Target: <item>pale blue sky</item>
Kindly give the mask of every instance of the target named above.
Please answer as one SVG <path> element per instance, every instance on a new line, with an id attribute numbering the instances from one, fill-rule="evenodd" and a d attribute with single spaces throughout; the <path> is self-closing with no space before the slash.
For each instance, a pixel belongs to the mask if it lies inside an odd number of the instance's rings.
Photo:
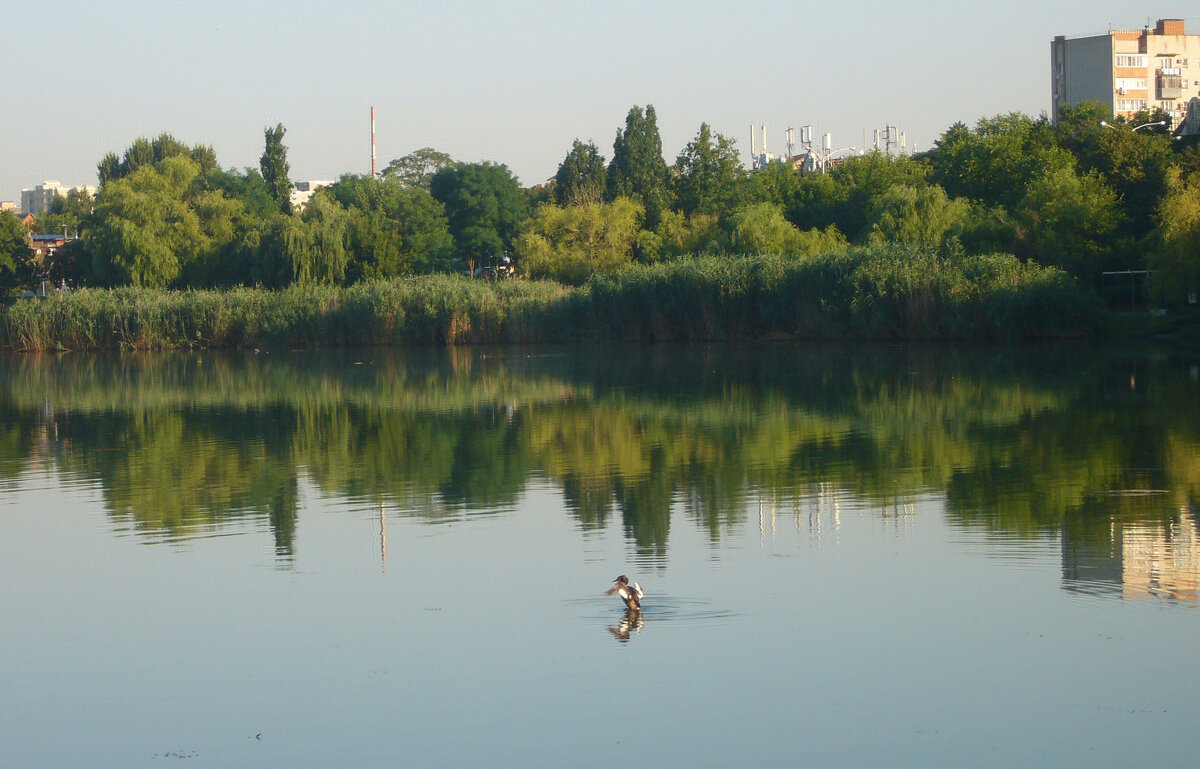
<path id="1" fill-rule="evenodd" d="M 428 145 L 461 159 L 503 162 L 528 186 L 550 177 L 576 137 L 595 141 L 607 158 L 630 105 L 655 104 L 667 162 L 671 162 L 704 121 L 733 138 L 748 158 L 750 124 L 767 124 L 769 149 L 780 152 L 787 125 L 833 132 L 835 146 L 860 145 L 887 122 L 898 126 L 923 150 L 952 123 L 1015 110 L 1037 115 L 1049 108 L 1049 43 L 1055 34 L 1099 34 L 1111 26 L 1135 29 L 1156 18 L 1186 18 L 1189 33 L 1200 33 L 1195 4 L 1067 0 L 1053 3 L 1018 0 L 1004 4 L 931 2 L 764 2 L 760 0 L 596 3 L 447 0 L 435 3 L 294 0 L 291 4 L 220 0 L 193 3 L 116 0 L 102 4 L 49 0 L 37 5 L 36 23 L 11 28 L 3 47 L 9 78 L 0 149 L 0 200 L 19 200 L 20 190 L 48 179 L 94 185 L 96 164 L 106 151 L 122 151 L 134 138 L 169 131 L 182 141 L 213 144 L 222 167 L 257 166 L 265 126 L 284 123 L 293 179 L 336 179 L 341 173 L 370 171 L 369 106 L 376 105 L 378 165 Z"/>

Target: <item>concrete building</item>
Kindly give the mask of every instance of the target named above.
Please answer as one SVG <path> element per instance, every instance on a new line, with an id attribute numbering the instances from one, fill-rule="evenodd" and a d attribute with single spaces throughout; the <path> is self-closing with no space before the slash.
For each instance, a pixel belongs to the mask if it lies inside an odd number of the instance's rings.
<path id="1" fill-rule="evenodd" d="M 1140 30 L 1111 30 L 1104 34 L 1080 37 L 1056 36 L 1051 44 L 1053 113 L 1056 118 L 1062 105 L 1076 105 L 1086 101 L 1096 101 L 1108 106 L 1114 116 L 1130 118 L 1139 111 L 1161 109 L 1170 116 L 1173 128 L 1177 127 L 1186 115 L 1189 101 L 1200 94 L 1200 35 L 1186 35 L 1184 21 L 1180 19 L 1160 19 L 1153 28 L 1148 26 Z"/>
<path id="2" fill-rule="evenodd" d="M 290 200 L 293 211 L 298 211 L 302 210 L 315 192 L 322 187 L 328 187 L 335 183 L 331 181 L 297 181 L 293 183 L 293 190 L 290 197 Z"/>
<path id="3" fill-rule="evenodd" d="M 65 197 L 74 192 L 85 192 L 93 197 L 98 189 L 94 186 L 83 185 L 66 188 L 58 181 L 48 180 L 31 189 L 24 189 L 21 193 L 21 211 L 26 214 L 38 214 L 47 212 L 55 197 L 60 195 Z"/>

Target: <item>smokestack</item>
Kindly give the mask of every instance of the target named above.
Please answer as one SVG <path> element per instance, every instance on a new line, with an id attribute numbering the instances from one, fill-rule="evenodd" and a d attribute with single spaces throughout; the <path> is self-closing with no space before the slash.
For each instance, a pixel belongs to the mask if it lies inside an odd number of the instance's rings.
<path id="1" fill-rule="evenodd" d="M 376 145 L 375 116 L 375 109 L 373 104 L 370 109 L 371 119 L 371 175 L 373 179 L 377 176 Z"/>

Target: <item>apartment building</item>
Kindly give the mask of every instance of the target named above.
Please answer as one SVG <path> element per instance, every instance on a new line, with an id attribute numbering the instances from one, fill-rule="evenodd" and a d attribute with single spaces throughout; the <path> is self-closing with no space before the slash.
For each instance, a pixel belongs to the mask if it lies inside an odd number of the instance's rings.
<path id="1" fill-rule="evenodd" d="M 1104 34 L 1079 37 L 1056 36 L 1051 44 L 1053 115 L 1057 117 L 1061 105 L 1076 105 L 1085 101 L 1095 101 L 1107 105 L 1115 116 L 1131 117 L 1138 111 L 1160 108 L 1169 115 L 1174 129 L 1186 116 L 1190 100 L 1200 97 L 1200 35 L 1187 35 L 1183 19 L 1160 19 L 1153 28 L 1148 26 L 1140 30 L 1111 30 Z"/>
<path id="2" fill-rule="evenodd" d="M 84 185 L 66 188 L 59 181 L 45 181 L 31 189 L 23 189 L 21 193 L 21 211 L 26 214 L 36 214 L 45 213 L 49 208 L 55 197 L 60 195 L 66 197 L 72 192 L 81 191 L 94 196 L 97 190 L 96 186 Z"/>

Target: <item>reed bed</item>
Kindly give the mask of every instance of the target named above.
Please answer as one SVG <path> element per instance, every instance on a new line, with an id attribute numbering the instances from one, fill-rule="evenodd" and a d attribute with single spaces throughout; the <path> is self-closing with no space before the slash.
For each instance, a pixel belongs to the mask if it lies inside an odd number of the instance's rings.
<path id="1" fill-rule="evenodd" d="M 170 291 L 132 288 L 83 289 L 38 300 L 21 300 L 0 311 L 0 348 L 19 351 L 129 349 L 491 344 L 598 340 L 663 341 L 784 338 L 817 339 L 1015 339 L 1092 336 L 1100 330 L 1103 312 L 1098 301 L 1064 273 L 1000 255 L 949 258 L 894 248 L 863 248 L 804 258 L 786 256 L 698 257 L 633 267 L 573 289 L 550 282 L 515 280 L 494 283 L 445 274 L 365 282 L 347 287 L 299 286 L 277 291 L 247 288 L 224 291 Z"/>

